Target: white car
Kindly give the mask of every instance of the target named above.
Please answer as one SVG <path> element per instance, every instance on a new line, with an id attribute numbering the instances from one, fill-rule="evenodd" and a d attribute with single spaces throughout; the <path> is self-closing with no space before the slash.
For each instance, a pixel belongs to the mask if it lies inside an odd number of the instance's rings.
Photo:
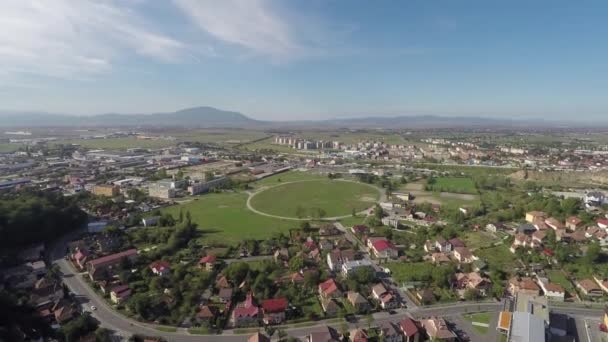
<path id="1" fill-rule="evenodd" d="M 92 306 L 90 307 L 91 311 L 93 311 L 97 310 L 97 307 L 96 306 Z"/>

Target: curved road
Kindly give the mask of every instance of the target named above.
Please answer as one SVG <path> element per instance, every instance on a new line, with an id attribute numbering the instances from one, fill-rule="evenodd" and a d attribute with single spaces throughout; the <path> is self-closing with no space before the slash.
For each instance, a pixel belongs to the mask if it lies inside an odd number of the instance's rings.
<path id="1" fill-rule="evenodd" d="M 256 209 L 251 205 L 251 201 L 253 197 L 262 192 L 269 189 L 284 185 L 295 183 L 315 181 L 320 181 L 316 179 L 311 180 L 306 180 L 287 182 L 272 186 L 262 188 L 257 191 L 253 192 L 247 191 L 248 197 L 246 203 L 247 209 L 255 213 L 260 215 L 284 220 L 303 221 L 315 220 L 332 221 L 338 220 L 350 217 L 353 215 L 347 215 L 331 217 L 326 217 L 318 219 L 312 218 L 310 217 L 306 218 L 302 218 L 288 217 L 270 214 L 260 211 Z M 378 201 L 382 201 L 385 197 L 383 189 L 370 184 L 353 181 L 349 180 L 337 179 L 336 181 L 349 182 L 366 185 L 375 189 L 379 192 L 380 195 Z M 367 213 L 372 207 L 371 207 L 356 214 L 363 215 Z"/>

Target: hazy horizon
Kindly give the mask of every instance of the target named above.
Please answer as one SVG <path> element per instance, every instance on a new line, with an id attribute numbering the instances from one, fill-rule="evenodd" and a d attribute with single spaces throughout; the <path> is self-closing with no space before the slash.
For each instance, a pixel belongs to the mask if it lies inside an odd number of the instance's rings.
<path id="1" fill-rule="evenodd" d="M 562 1 L 491 3 L 477 0 L 455 3 L 434 3 L 426 1 L 361 3 L 314 0 L 302 3 L 269 0 L 225 1 L 175 0 L 164 2 L 142 0 L 124 1 L 112 0 L 71 2 L 67 0 L 34 1 L 12 0 L 1 2 L 3 32 L 0 36 L 0 106 L 3 111 L 47 112 L 81 116 L 109 113 L 147 113 L 170 112 L 200 105 L 239 112 L 258 120 L 290 121 L 379 116 L 410 116 L 477 117 L 503 119 L 541 119 L 555 121 L 608 121 L 608 77 L 608 47 L 601 43 L 608 32 L 608 2 L 592 1 L 581 4 Z"/>

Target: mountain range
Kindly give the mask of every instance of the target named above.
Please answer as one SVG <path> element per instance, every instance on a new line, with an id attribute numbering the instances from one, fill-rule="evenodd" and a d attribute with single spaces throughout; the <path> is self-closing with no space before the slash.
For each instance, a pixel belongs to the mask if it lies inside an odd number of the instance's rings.
<path id="1" fill-rule="evenodd" d="M 563 122 L 556 122 L 533 119 L 503 119 L 493 118 L 440 116 L 426 115 L 382 117 L 376 116 L 319 120 L 279 121 L 264 121 L 253 119 L 241 113 L 204 106 L 189 108 L 173 112 L 145 114 L 122 114 L 112 113 L 89 116 L 78 116 L 62 114 L 37 112 L 18 112 L 0 111 L 0 127 L 17 127 L 24 128 L 47 127 L 180 127 L 203 128 L 375 128 L 483 128 L 510 127 L 514 128 L 579 127 L 585 127 L 585 123 L 576 124 Z"/>

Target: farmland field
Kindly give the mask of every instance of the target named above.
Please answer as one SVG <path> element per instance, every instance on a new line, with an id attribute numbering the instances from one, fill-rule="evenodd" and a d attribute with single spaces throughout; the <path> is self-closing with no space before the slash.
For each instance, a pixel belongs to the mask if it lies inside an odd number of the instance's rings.
<path id="1" fill-rule="evenodd" d="M 475 184 L 472 179 L 463 177 L 439 177 L 428 181 L 427 187 L 430 191 L 443 192 L 455 193 L 462 194 L 478 194 Z"/>
<path id="2" fill-rule="evenodd" d="M 336 180 L 318 180 L 300 181 L 276 185 L 262 190 L 251 198 L 251 205 L 257 210 L 269 214 L 287 217 L 315 217 L 317 209 L 322 209 L 325 213 L 324 217 L 330 217 L 350 215 L 353 209 L 358 212 L 369 208 L 378 200 L 379 194 L 378 190 L 372 186 L 366 184 Z"/>
<path id="3" fill-rule="evenodd" d="M 208 242 L 217 242 L 228 244 L 240 241 L 244 239 L 264 239 L 277 232 L 286 232 L 296 224 L 292 221 L 281 220 L 256 214 L 246 208 L 246 202 L 248 195 L 244 193 L 222 193 L 220 194 L 208 194 L 186 204 L 164 208 L 164 212 L 171 213 L 174 217 L 178 217 L 180 209 L 190 212 L 193 220 L 204 235 L 204 240 Z"/>

